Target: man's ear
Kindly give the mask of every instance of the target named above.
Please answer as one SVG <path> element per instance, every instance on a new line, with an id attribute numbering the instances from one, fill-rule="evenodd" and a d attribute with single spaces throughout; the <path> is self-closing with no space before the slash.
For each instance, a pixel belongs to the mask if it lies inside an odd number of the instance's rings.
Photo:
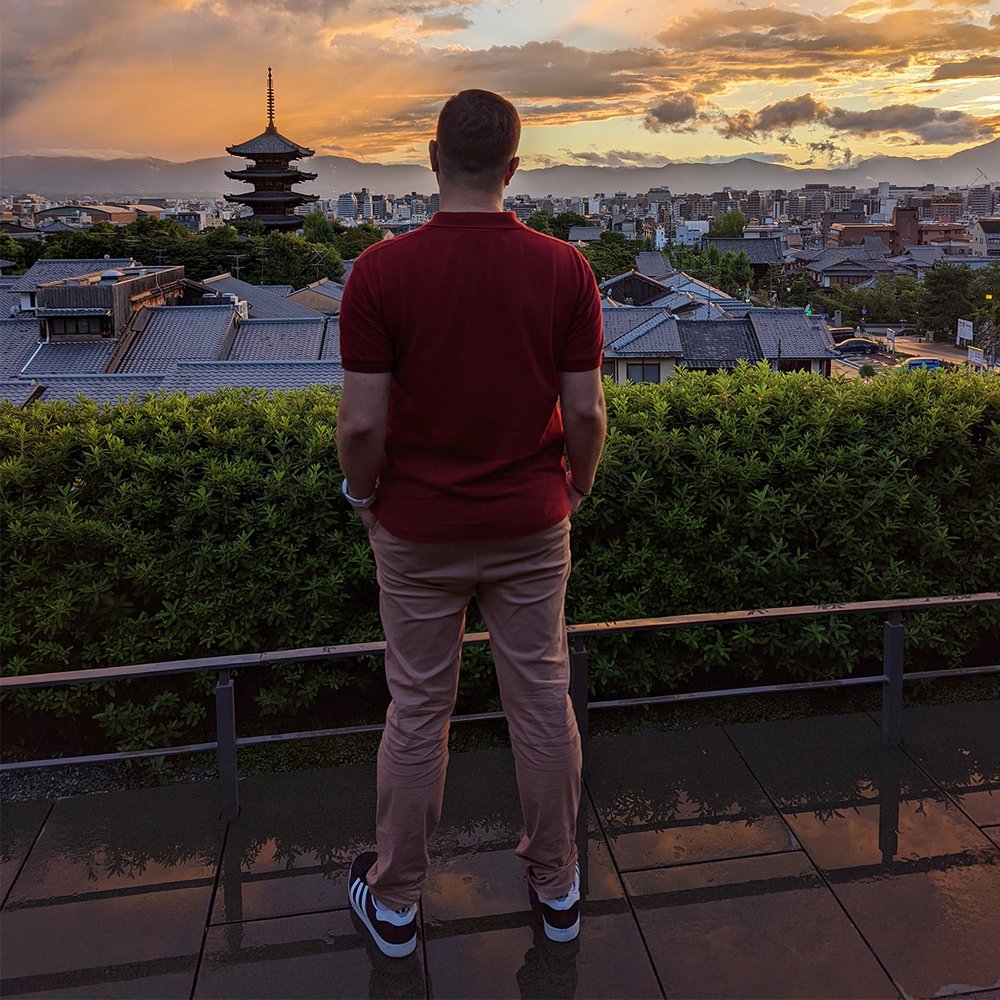
<path id="1" fill-rule="evenodd" d="M 430 161 L 430 168 L 432 172 L 437 173 L 439 169 L 438 150 L 438 144 L 436 140 L 429 140 L 428 149 Z"/>
<path id="2" fill-rule="evenodd" d="M 514 174 L 518 168 L 520 162 L 519 157 L 514 156 L 509 162 L 506 169 L 504 179 L 504 187 L 508 186 Z"/>

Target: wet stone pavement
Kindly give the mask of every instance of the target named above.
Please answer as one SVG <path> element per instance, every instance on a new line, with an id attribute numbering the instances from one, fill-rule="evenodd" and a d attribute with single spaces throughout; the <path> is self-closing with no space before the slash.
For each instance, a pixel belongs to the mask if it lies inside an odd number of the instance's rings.
<path id="1" fill-rule="evenodd" d="M 507 752 L 489 751 L 452 756 L 444 812 L 420 909 L 420 946 L 409 960 L 383 960 L 358 932 L 346 900 L 346 873 L 354 855 L 371 847 L 375 769 L 370 765 L 245 779 L 239 819 L 219 821 L 214 785 L 190 785 L 8 805 L 3 807 L 0 934 L 3 997 L 545 997 L 937 997 L 1000 998 L 1000 701 L 908 710 L 902 748 L 882 748 L 877 718 L 863 714 L 593 739 L 579 837 L 584 900 L 581 939 L 570 945 L 550 945 L 533 922 L 525 879 L 512 852 L 521 831 L 512 760 Z"/>

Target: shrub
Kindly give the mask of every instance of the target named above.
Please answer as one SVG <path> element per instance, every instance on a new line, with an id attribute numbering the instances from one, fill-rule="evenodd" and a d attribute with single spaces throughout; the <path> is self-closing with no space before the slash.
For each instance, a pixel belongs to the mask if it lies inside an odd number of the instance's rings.
<path id="1" fill-rule="evenodd" d="M 717 375 L 686 371 L 666 385 L 607 386 L 610 438 L 594 492 L 575 518 L 568 620 L 583 622 L 746 608 L 972 592 L 996 587 L 1000 574 L 1000 382 L 960 372 L 886 380 L 825 380 L 804 373 L 772 375 L 764 366 Z M 4 673 L 14 675 L 240 652 L 380 639 L 373 561 L 361 525 L 340 498 L 335 442 L 337 395 L 316 388 L 282 395 L 229 390 L 210 397 L 157 396 L 116 405 L 37 403 L 22 412 L 5 405 L 0 423 L 0 482 L 6 591 L 0 629 Z M 593 645 L 593 688 L 602 696 L 639 695 L 697 681 L 698 686 L 840 676 L 874 667 L 881 653 L 880 620 L 866 617 L 612 637 Z M 185 741 L 203 724 L 214 676 L 20 693 L 7 702 L 18 711 L 92 720 L 123 750 Z M 238 684 L 248 713 L 286 717 L 342 704 L 371 708 L 383 698 L 380 664 L 373 658 L 246 671 Z M 907 657 L 914 664 L 956 665 L 1000 644 L 1000 611 L 982 607 L 907 615 Z M 464 704 L 494 701 L 488 654 L 470 649 L 463 679 Z"/>

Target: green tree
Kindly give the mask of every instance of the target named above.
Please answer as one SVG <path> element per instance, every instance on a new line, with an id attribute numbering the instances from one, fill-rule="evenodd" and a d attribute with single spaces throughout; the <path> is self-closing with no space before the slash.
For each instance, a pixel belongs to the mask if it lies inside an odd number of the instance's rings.
<path id="1" fill-rule="evenodd" d="M 542 211 L 536 211 L 527 217 L 524 221 L 525 225 L 539 232 L 549 235 L 554 235 L 550 221 L 550 216 L 546 213 Z"/>
<path id="2" fill-rule="evenodd" d="M 319 209 L 315 209 L 304 217 L 302 232 L 303 238 L 311 243 L 329 245 L 336 245 L 337 236 L 345 231 L 346 227 L 334 222 L 323 212 Z"/>
<path id="3" fill-rule="evenodd" d="M 572 227 L 591 225 L 590 221 L 576 212 L 566 211 L 556 215 L 551 219 L 550 226 L 552 234 L 558 238 L 564 240 L 568 240 L 569 231 Z"/>
<path id="4" fill-rule="evenodd" d="M 923 299 L 920 320 L 924 328 L 932 332 L 936 338 L 947 339 L 954 338 L 957 328 L 957 319 L 971 319 L 975 310 L 973 273 L 968 266 L 939 262 L 925 272 L 923 287 Z"/>
<path id="5" fill-rule="evenodd" d="M 117 227 L 107 223 L 96 223 L 90 229 L 56 234 L 46 237 L 46 248 L 43 256 L 47 259 L 94 259 L 108 256 L 113 258 L 127 256 L 124 252 L 124 227 Z"/>
<path id="6" fill-rule="evenodd" d="M 21 274 L 25 269 L 25 252 L 21 244 L 36 241 L 14 240 L 8 233 L 0 233 L 0 259 L 12 262 L 14 271 Z"/>
<path id="7" fill-rule="evenodd" d="M 335 237 L 334 243 L 343 261 L 355 258 L 368 247 L 382 240 L 384 235 L 382 230 L 379 226 L 369 222 L 362 222 L 356 226 L 347 228 Z"/>
<path id="8" fill-rule="evenodd" d="M 736 238 L 741 237 L 748 221 L 747 216 L 737 210 L 730 210 L 719 219 L 713 221 L 708 233 L 708 237 L 731 237 Z"/>
<path id="9" fill-rule="evenodd" d="M 595 273 L 598 281 L 635 269 L 635 255 L 641 248 L 641 242 L 629 241 L 621 233 L 605 231 L 598 240 L 585 247 L 583 252 Z"/>
<path id="10" fill-rule="evenodd" d="M 719 266 L 720 278 L 720 287 L 729 294 L 740 299 L 753 282 L 754 274 L 750 260 L 747 254 L 741 251 L 740 253 L 726 253 L 722 255 Z"/>

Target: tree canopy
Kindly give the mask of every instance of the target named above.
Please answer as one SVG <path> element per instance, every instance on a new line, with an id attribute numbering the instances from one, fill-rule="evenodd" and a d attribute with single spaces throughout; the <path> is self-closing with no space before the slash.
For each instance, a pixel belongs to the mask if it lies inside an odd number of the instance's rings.
<path id="1" fill-rule="evenodd" d="M 711 237 L 731 237 L 736 238 L 741 237 L 748 222 L 747 216 L 738 210 L 730 210 L 719 219 L 713 221 L 707 235 Z"/>
<path id="2" fill-rule="evenodd" d="M 336 246 L 312 241 L 294 234 L 275 232 L 242 236 L 233 226 L 222 226 L 192 233 L 174 221 L 143 217 L 125 226 L 96 224 L 88 230 L 53 235 L 45 238 L 44 258 L 121 258 L 130 257 L 149 265 L 183 265 L 188 277 L 199 280 L 227 271 L 252 284 L 289 284 L 299 287 L 324 277 L 337 280 L 343 273 L 342 257 Z"/>

